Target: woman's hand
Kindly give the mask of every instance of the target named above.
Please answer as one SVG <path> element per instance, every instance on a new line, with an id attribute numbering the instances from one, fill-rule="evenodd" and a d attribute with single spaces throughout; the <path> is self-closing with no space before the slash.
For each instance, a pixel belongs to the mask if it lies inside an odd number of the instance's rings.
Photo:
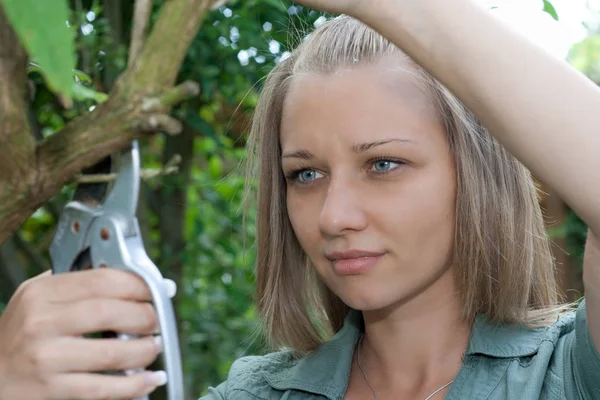
<path id="1" fill-rule="evenodd" d="M 118 376 L 90 373 L 96 371 L 140 369 L 149 366 L 162 350 L 151 334 L 157 331 L 157 316 L 150 302 L 151 296 L 144 282 L 132 274 L 112 269 L 97 269 L 52 276 L 45 273 L 22 284 L 16 292 L 0 317 L 0 399 L 52 400 L 73 399 L 90 400 L 136 398 L 147 395 L 163 382 L 157 382 L 152 380 L 164 377 L 164 373 L 153 374 L 149 371 L 127 376 Z M 81 335 L 102 331 L 112 331 L 142 336 L 131 340 L 85 338 Z"/>

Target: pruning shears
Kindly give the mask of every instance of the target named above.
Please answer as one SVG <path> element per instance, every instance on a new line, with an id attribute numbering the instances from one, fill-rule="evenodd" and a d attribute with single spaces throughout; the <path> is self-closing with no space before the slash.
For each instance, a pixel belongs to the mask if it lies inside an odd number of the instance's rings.
<path id="1" fill-rule="evenodd" d="M 101 173 L 116 173 L 116 178 L 109 189 L 109 183 L 93 183 L 79 184 L 75 191 L 74 199 L 64 207 L 50 250 L 53 272 L 57 274 L 96 268 L 114 268 L 133 273 L 141 277 L 149 288 L 158 317 L 160 333 L 163 345 L 162 360 L 168 378 L 167 387 L 168 400 L 184 400 L 184 391 L 182 367 L 175 313 L 160 271 L 147 254 L 144 247 L 136 214 L 140 185 L 141 171 L 138 144 L 135 140 L 127 149 L 111 156 L 92 167 L 86 172 Z M 115 337 L 125 340 L 135 337 L 124 333 L 114 333 Z M 139 371 L 122 371 L 126 376 Z M 147 396 L 136 400 L 148 400 Z"/>

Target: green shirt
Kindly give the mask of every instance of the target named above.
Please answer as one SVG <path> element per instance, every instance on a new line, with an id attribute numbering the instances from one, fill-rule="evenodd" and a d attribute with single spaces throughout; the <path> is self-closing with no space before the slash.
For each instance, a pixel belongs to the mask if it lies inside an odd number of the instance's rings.
<path id="1" fill-rule="evenodd" d="M 468 348 L 462 366 L 446 396 L 445 400 L 513 399 L 517 400 L 540 399 L 566 399 L 591 400 L 600 399 L 600 357 L 589 336 L 585 304 L 584 300 L 575 312 L 569 313 L 547 328 L 529 329 L 515 325 L 493 325 L 482 316 L 478 316 L 473 326 Z M 353 310 L 346 318 L 343 328 L 330 340 L 305 357 L 296 360 L 289 352 L 274 353 L 259 357 L 245 357 L 238 360 L 231 367 L 227 381 L 215 388 L 210 388 L 208 394 L 199 400 L 269 400 L 342 399 L 348 385 L 354 350 L 361 333 L 362 313 Z"/>

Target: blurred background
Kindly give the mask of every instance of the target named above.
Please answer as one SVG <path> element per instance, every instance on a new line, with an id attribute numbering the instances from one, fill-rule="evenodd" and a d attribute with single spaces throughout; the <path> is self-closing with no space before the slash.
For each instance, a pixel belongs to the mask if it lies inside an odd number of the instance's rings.
<path id="1" fill-rule="evenodd" d="M 181 158 L 178 173 L 158 177 L 143 183 L 139 215 L 147 250 L 164 275 L 178 282 L 179 291 L 175 300 L 184 359 L 188 398 L 198 398 L 211 385 L 216 385 L 225 379 L 232 360 L 246 354 L 259 354 L 265 351 L 253 302 L 254 214 L 251 209 L 242 224 L 244 175 L 239 166 L 246 156 L 244 147 L 249 128 L 249 120 L 265 76 L 275 64 L 284 59 L 305 34 L 327 20 L 322 14 L 279 0 L 233 0 L 209 15 L 188 54 L 178 80 L 190 79 L 201 83 L 201 95 L 172 111 L 184 124 L 183 134 L 176 136 L 156 136 L 141 143 L 144 168 L 161 168 L 178 154 Z M 59 130 L 68 122 L 94 108 L 126 66 L 134 2 L 123 0 L 70 0 L 71 17 L 68 23 L 77 33 L 77 78 L 83 90 L 72 108 L 67 109 L 47 87 L 33 64 L 30 70 L 30 117 L 38 137 L 43 138 Z M 558 57 L 566 59 L 596 82 L 600 82 L 600 1 L 552 0 L 486 1 L 501 17 Z M 58 196 L 37 211 L 0 249 L 0 311 L 23 281 L 50 268 L 48 251 L 61 210 L 72 194 L 73 187 L 66 187 Z M 586 227 L 549 188 L 542 187 L 545 194 L 540 197 L 553 241 L 561 288 L 568 299 L 573 300 L 582 296 L 581 267 Z M 158 10 L 163 0 L 154 0 L 154 9 Z"/>

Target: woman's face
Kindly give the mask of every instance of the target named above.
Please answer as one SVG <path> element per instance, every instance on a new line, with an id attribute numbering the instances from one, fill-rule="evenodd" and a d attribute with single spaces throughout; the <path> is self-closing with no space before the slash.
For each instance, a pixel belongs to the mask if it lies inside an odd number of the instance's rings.
<path id="1" fill-rule="evenodd" d="M 426 290 L 449 273 L 454 231 L 455 195 L 456 191 L 454 165 L 446 135 L 427 96 L 409 73 L 390 69 L 393 64 L 383 62 L 377 65 L 360 67 L 329 75 L 310 74 L 294 77 L 284 108 L 281 129 L 282 168 L 287 180 L 287 209 L 295 234 L 325 284 L 350 307 L 366 311 L 386 308 L 413 298 Z"/>

